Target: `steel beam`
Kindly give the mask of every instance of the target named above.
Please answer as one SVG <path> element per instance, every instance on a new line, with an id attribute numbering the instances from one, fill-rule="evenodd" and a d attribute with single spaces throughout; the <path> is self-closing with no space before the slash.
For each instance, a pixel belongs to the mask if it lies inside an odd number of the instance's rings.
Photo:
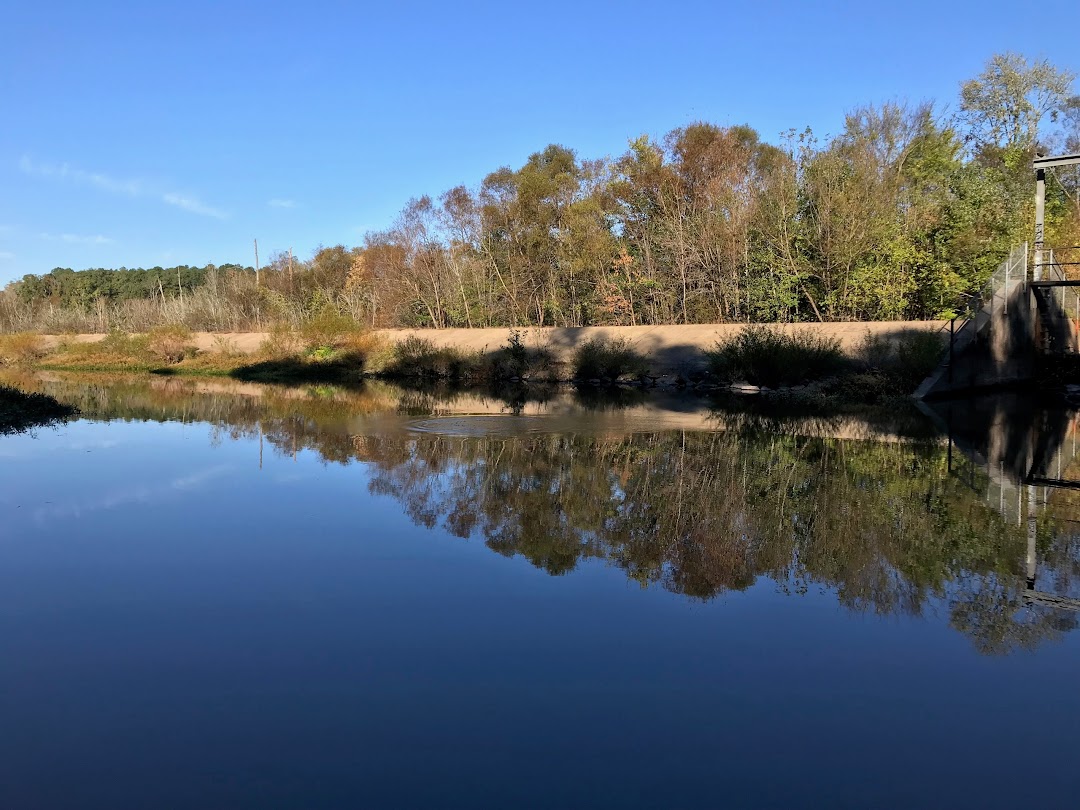
<path id="1" fill-rule="evenodd" d="M 1068 155 L 1037 157 L 1033 160 L 1033 167 L 1035 170 L 1059 167 L 1061 166 L 1080 165 L 1080 153 Z"/>

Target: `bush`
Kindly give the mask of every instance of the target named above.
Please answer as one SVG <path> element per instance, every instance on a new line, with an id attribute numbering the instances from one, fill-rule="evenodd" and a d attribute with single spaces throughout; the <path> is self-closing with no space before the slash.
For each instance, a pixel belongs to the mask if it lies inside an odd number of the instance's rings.
<path id="1" fill-rule="evenodd" d="M 901 333 L 895 340 L 868 332 L 858 348 L 859 365 L 865 370 L 883 373 L 901 387 L 915 386 L 934 370 L 940 361 L 944 348 L 944 340 L 940 333 L 921 330 L 910 330 Z"/>
<path id="2" fill-rule="evenodd" d="M 525 345 L 523 332 L 511 329 L 506 345 L 492 353 L 486 359 L 485 375 L 493 381 L 502 381 L 528 377 L 551 369 L 555 363 L 551 353 L 545 349 L 530 349 Z"/>
<path id="3" fill-rule="evenodd" d="M 276 322 L 271 325 L 270 329 L 260 347 L 260 354 L 266 357 L 281 358 L 296 355 L 302 349 L 302 342 L 300 336 L 296 334 L 288 324 L 283 322 Z"/>
<path id="4" fill-rule="evenodd" d="M 847 362 L 841 350 L 838 339 L 815 334 L 808 330 L 775 330 L 758 324 L 744 327 L 737 335 L 726 341 L 719 341 L 713 349 L 706 352 L 707 365 L 711 374 L 725 382 L 745 381 L 757 385 L 771 387 L 800 384 L 834 375 L 843 370 Z"/>
<path id="5" fill-rule="evenodd" d="M 881 335 L 873 333 L 868 329 L 865 336 L 860 342 L 856 352 L 859 366 L 866 371 L 884 370 L 891 364 L 894 356 L 894 348 L 891 340 Z"/>
<path id="6" fill-rule="evenodd" d="M 439 353 L 431 340 L 414 335 L 409 335 L 403 340 L 395 344 L 391 349 L 392 362 L 395 366 L 410 367 L 420 369 L 434 369 Z"/>
<path id="7" fill-rule="evenodd" d="M 629 377 L 640 379 L 648 373 L 648 365 L 645 359 L 633 349 L 631 343 L 625 339 L 609 339 L 598 337 L 585 342 L 575 350 L 573 365 L 575 378 L 581 380 L 597 379 L 610 382 Z"/>
<path id="8" fill-rule="evenodd" d="M 382 374 L 393 377 L 416 377 L 449 379 L 454 381 L 475 380 L 483 376 L 481 364 L 478 357 L 464 354 L 455 349 L 447 347 L 437 347 L 428 339 L 413 334 L 393 346 L 390 351 L 390 361 L 383 367 Z"/>
<path id="9" fill-rule="evenodd" d="M 48 359 L 48 363 L 53 365 L 81 367 L 104 368 L 139 366 L 145 365 L 154 357 L 148 348 L 149 336 L 133 336 L 118 330 L 114 330 L 109 332 L 99 340 L 83 340 L 76 338 L 68 338 L 61 340 L 55 351 Z"/>
<path id="10" fill-rule="evenodd" d="M 47 350 L 43 336 L 26 332 L 0 336 L 0 363 L 19 365 L 31 363 L 45 356 Z"/>
<path id="11" fill-rule="evenodd" d="M 223 357 L 230 358 L 239 356 L 241 354 L 233 340 L 223 335 L 214 336 L 213 345 L 213 353 L 217 354 Z"/>
<path id="12" fill-rule="evenodd" d="M 115 329 L 108 332 L 103 339 L 95 344 L 91 342 L 70 344 L 76 346 L 84 347 L 88 354 L 99 350 L 111 355 L 126 356 L 135 356 L 143 353 L 146 347 L 146 341 L 139 339 L 120 330 Z"/>
<path id="13" fill-rule="evenodd" d="M 902 335 L 898 341 L 896 353 L 896 373 L 909 384 L 916 385 L 926 378 L 938 366 L 944 351 L 944 340 L 940 332 L 914 331 Z"/>
<path id="14" fill-rule="evenodd" d="M 530 363 L 530 356 L 522 334 L 519 330 L 511 330 L 508 339 L 507 344 L 501 351 L 506 361 L 506 365 L 512 376 L 523 376 L 528 372 Z"/>
<path id="15" fill-rule="evenodd" d="M 153 328 L 147 335 L 147 346 L 152 356 L 169 364 L 175 364 L 181 362 L 186 357 L 195 355 L 195 348 L 191 344 L 192 332 L 185 326 L 177 324 Z"/>
<path id="16" fill-rule="evenodd" d="M 327 350 L 334 350 L 340 348 L 347 343 L 350 336 L 360 330 L 355 321 L 350 317 L 342 315 L 332 308 L 326 307 L 316 316 L 302 325 L 300 332 L 302 338 L 310 351 Z"/>

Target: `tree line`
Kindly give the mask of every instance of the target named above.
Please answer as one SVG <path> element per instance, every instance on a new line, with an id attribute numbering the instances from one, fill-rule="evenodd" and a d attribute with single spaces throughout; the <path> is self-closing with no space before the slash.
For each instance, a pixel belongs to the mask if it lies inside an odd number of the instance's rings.
<path id="1" fill-rule="evenodd" d="M 476 188 L 456 187 L 437 197 L 412 198 L 390 227 L 367 234 L 361 246 L 321 248 L 307 261 L 278 253 L 260 273 L 236 266 L 180 270 L 179 284 L 166 270 L 121 271 L 115 284 L 96 271 L 28 276 L 5 292 L 33 313 L 48 307 L 83 311 L 126 300 L 158 301 L 163 312 L 174 290 L 199 289 L 203 295 L 167 312 L 196 328 L 241 328 L 272 320 L 300 321 L 331 308 L 370 326 L 466 327 L 619 325 L 772 321 L 917 319 L 948 317 L 960 311 L 1014 244 L 1028 240 L 1033 220 L 1033 158 L 1037 149 L 1080 151 L 1080 97 L 1074 93 L 1075 74 L 1046 62 L 1005 53 L 991 58 L 980 75 L 962 84 L 954 114 L 933 103 L 867 105 L 848 112 L 841 134 L 823 140 L 809 130 L 788 132 L 779 143 L 767 143 L 750 125 L 724 127 L 702 122 L 674 129 L 662 138 L 638 137 L 618 156 L 590 160 L 554 143 L 535 153 L 520 168 L 502 167 L 485 176 Z M 1080 173 L 1059 170 L 1047 184 L 1047 242 L 1064 246 L 1080 245 Z"/>
<path id="2" fill-rule="evenodd" d="M 47 301 L 66 307 L 90 307 L 100 300 L 115 301 L 153 299 L 159 296 L 164 299 L 182 296 L 185 289 L 191 291 L 205 283 L 209 273 L 216 271 L 226 273 L 238 272 L 253 274 L 253 268 L 232 264 L 219 267 L 208 265 L 202 267 L 183 265 L 166 268 L 158 266 L 147 269 L 122 267 L 118 269 L 97 268 L 75 271 L 70 268 L 55 268 L 45 275 L 28 275 L 15 285 L 16 297 L 27 303 Z"/>

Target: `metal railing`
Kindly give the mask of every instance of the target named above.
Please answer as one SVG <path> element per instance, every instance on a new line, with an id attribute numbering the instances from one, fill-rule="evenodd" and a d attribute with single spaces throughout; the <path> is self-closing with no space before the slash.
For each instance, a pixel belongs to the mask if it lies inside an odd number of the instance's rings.
<path id="1" fill-rule="evenodd" d="M 1069 318 L 1075 325 L 1080 318 L 1080 293 L 1076 287 L 1052 287 L 1057 303 L 1065 317 Z M 1080 263 L 1065 263 L 1059 262 L 1054 250 L 1050 249 L 1046 252 L 1047 261 L 1043 262 L 1044 280 L 1065 281 L 1069 280 L 1066 267 L 1076 265 Z"/>
<path id="2" fill-rule="evenodd" d="M 965 348 L 991 327 L 994 313 L 1000 305 L 1004 313 L 1008 313 L 1009 301 L 1017 284 L 1026 285 L 1028 273 L 1028 242 L 1014 248 L 978 292 L 970 296 L 962 312 L 943 325 L 937 333 L 941 338 L 943 348 L 938 368 L 920 385 L 915 394 L 916 398 L 924 397 L 946 373 L 949 381 L 953 382 L 955 354 Z"/>
<path id="3" fill-rule="evenodd" d="M 965 311 L 951 320 L 943 329 L 949 331 L 948 358 L 951 372 L 952 360 L 955 352 L 964 348 L 990 327 L 994 312 L 999 305 L 1004 313 L 1008 314 L 1009 300 L 1016 284 L 1026 284 L 1028 271 L 1028 245 L 1025 243 L 1012 249 L 1007 259 L 1003 261 L 979 291 L 968 300 Z"/>

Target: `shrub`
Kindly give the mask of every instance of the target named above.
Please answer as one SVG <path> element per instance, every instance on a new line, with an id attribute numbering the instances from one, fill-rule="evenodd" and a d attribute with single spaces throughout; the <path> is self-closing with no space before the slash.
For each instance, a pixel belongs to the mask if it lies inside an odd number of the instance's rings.
<path id="1" fill-rule="evenodd" d="M 153 328 L 147 335 L 147 346 L 152 356 L 169 364 L 180 363 L 185 357 L 192 356 L 195 352 L 195 348 L 191 344 L 192 332 L 185 326 L 176 324 Z"/>
<path id="2" fill-rule="evenodd" d="M 308 349 L 313 351 L 323 349 L 333 350 L 341 347 L 347 342 L 350 335 L 359 331 L 359 327 L 352 318 L 342 315 L 332 308 L 326 307 L 317 315 L 302 325 L 300 334 Z"/>
<path id="3" fill-rule="evenodd" d="M 240 352 L 237 347 L 235 342 L 231 339 L 223 335 L 214 336 L 213 345 L 213 352 L 224 357 L 229 358 L 239 356 Z"/>
<path id="4" fill-rule="evenodd" d="M 549 369 L 554 365 L 554 359 L 550 351 L 543 349 L 530 349 L 525 345 L 523 332 L 511 329 L 506 345 L 491 353 L 486 359 L 485 375 L 493 381 L 502 381 L 518 378 L 525 378 Z"/>
<path id="5" fill-rule="evenodd" d="M 141 340 L 120 330 L 115 329 L 108 332 L 103 339 L 95 344 L 90 342 L 82 343 L 75 343 L 70 345 L 83 347 L 88 353 L 99 351 L 112 355 L 125 356 L 131 356 L 141 354 L 145 348 L 146 340 Z"/>
<path id="6" fill-rule="evenodd" d="M 901 332 L 893 341 L 884 336 L 868 333 L 859 346 L 858 355 L 860 366 L 867 371 L 880 372 L 893 380 L 895 385 L 902 387 L 917 385 L 938 365 L 944 349 L 944 340 L 940 333 L 917 330 Z"/>
<path id="7" fill-rule="evenodd" d="M 528 371 L 530 362 L 529 352 L 525 345 L 522 333 L 518 330 L 511 330 L 507 343 L 502 352 L 506 359 L 508 368 L 518 376 L 522 376 Z"/>
<path id="8" fill-rule="evenodd" d="M 746 327 L 728 341 L 719 341 L 713 349 L 705 353 L 709 372 L 725 382 L 744 380 L 752 384 L 773 387 L 798 384 L 831 376 L 843 370 L 846 362 L 838 339 L 815 334 L 808 330 L 776 330 L 758 324 Z"/>
<path id="9" fill-rule="evenodd" d="M 390 359 L 381 372 L 387 376 L 410 377 L 444 378 L 456 381 L 475 380 L 483 376 L 482 367 L 478 357 L 464 354 L 457 350 L 449 347 L 437 347 L 428 339 L 413 334 L 393 346 L 390 351 Z"/>
<path id="10" fill-rule="evenodd" d="M 74 338 L 63 339 L 48 362 L 63 366 L 70 365 L 97 368 L 138 365 L 145 364 L 152 356 L 148 348 L 149 336 L 133 336 L 118 330 L 114 330 L 109 332 L 99 340 L 89 340 Z"/>
<path id="11" fill-rule="evenodd" d="M 925 331 L 911 331 L 900 336 L 896 350 L 896 374 L 909 384 L 917 385 L 935 369 L 941 360 L 944 349 L 944 341 L 941 333 Z"/>
<path id="12" fill-rule="evenodd" d="M 615 381 L 624 377 L 642 378 L 648 373 L 648 365 L 645 359 L 633 349 L 631 343 L 625 339 L 609 339 L 598 337 L 587 341 L 575 350 L 573 365 L 575 378 L 582 380 L 599 379 L 603 381 Z"/>
<path id="13" fill-rule="evenodd" d="M 405 367 L 422 368 L 431 368 L 435 366 L 438 351 L 431 340 L 414 335 L 410 335 L 390 348 L 393 364 Z"/>
<path id="14" fill-rule="evenodd" d="M 865 370 L 883 370 L 891 364 L 894 356 L 894 348 L 891 340 L 885 337 L 867 330 L 866 334 L 857 347 L 856 354 L 859 365 Z"/>
<path id="15" fill-rule="evenodd" d="M 298 353 L 302 347 L 301 337 L 285 322 L 275 322 L 271 326 L 267 335 L 260 347 L 260 353 L 267 357 L 289 357 Z"/>
<path id="16" fill-rule="evenodd" d="M 43 336 L 26 332 L 0 336 L 0 363 L 7 363 L 17 365 L 31 363 L 45 356 L 47 350 Z"/>

